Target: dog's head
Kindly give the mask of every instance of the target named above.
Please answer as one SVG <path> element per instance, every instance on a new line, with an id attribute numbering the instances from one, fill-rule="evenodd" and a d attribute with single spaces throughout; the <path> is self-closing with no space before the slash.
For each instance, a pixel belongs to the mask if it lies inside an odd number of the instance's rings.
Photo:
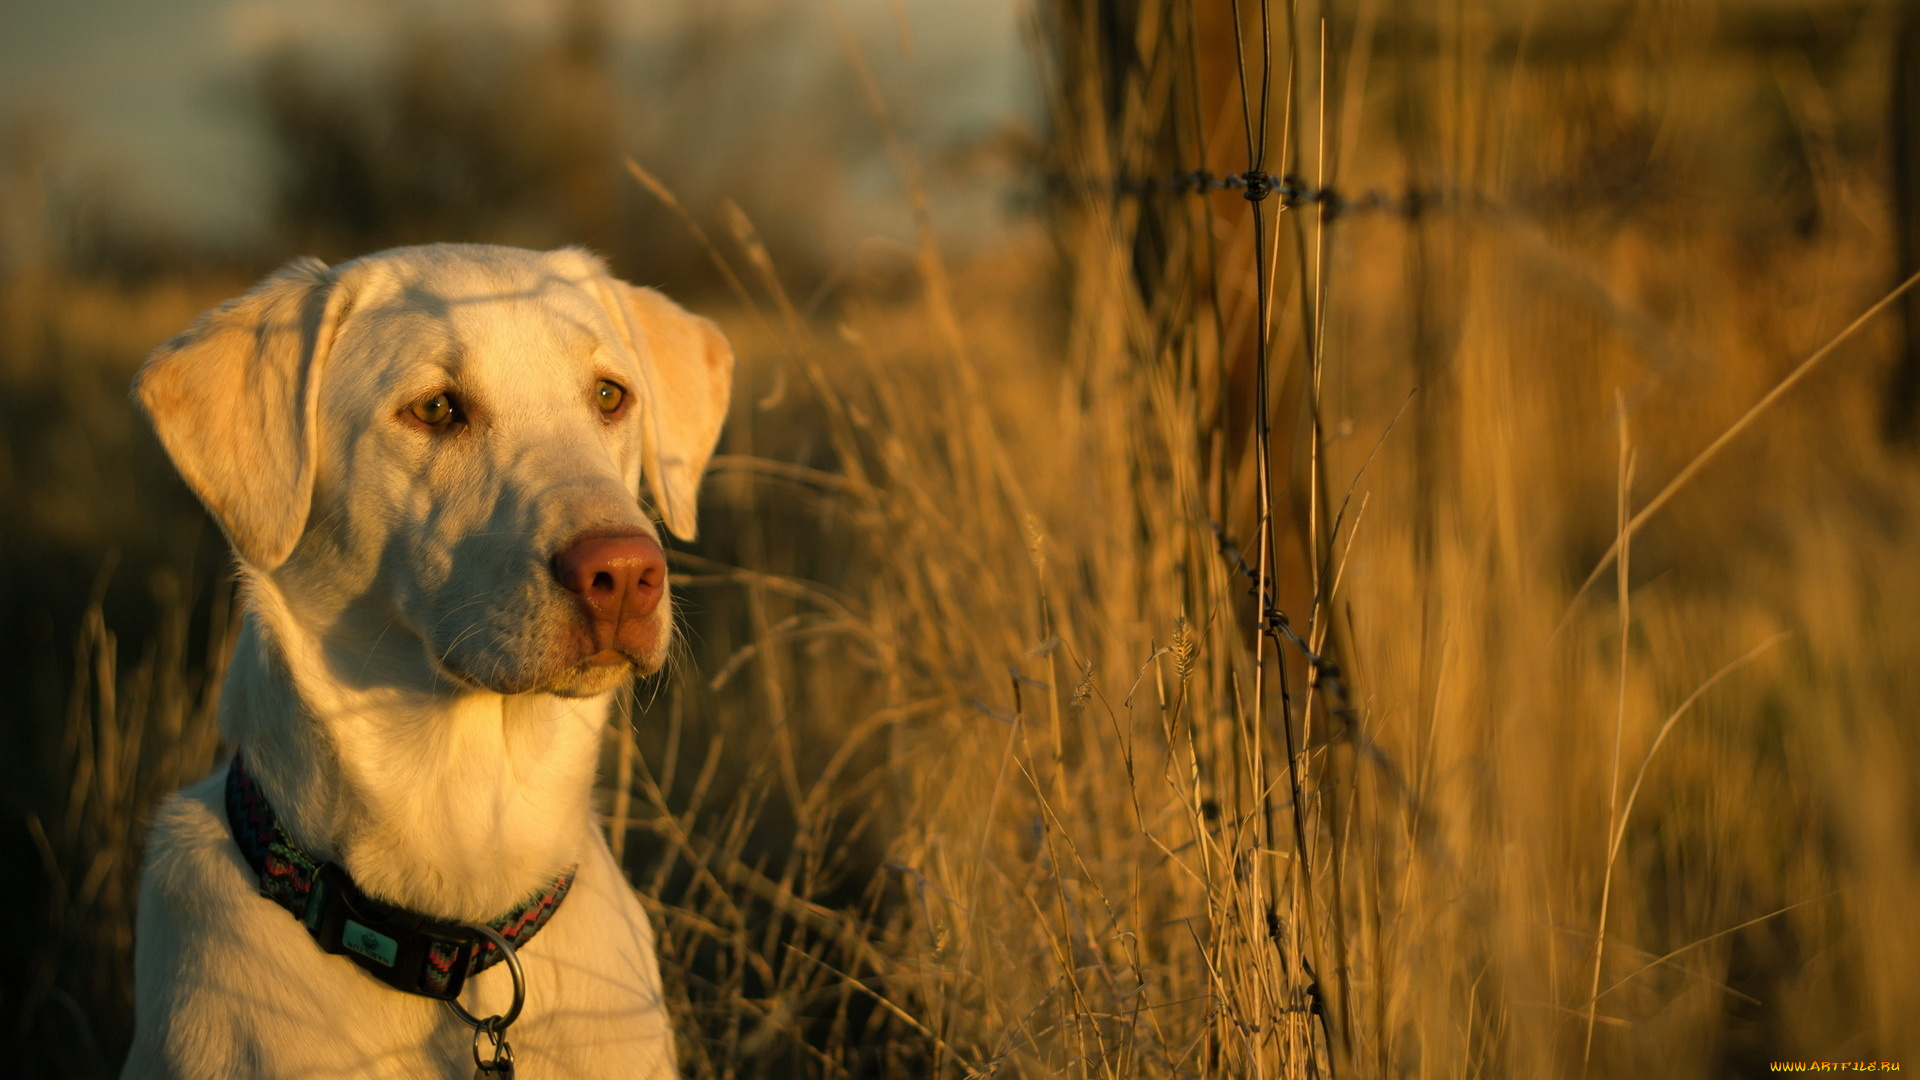
<path id="1" fill-rule="evenodd" d="M 728 408 L 733 356 L 719 329 L 654 291 L 612 279 L 597 258 L 572 248 L 545 254 L 503 247 L 437 245 L 381 252 L 331 269 L 314 259 L 297 260 L 199 320 L 148 358 L 135 389 L 176 468 L 220 524 L 249 573 L 269 580 L 304 620 L 314 620 L 346 676 L 366 677 L 369 665 L 418 663 L 394 634 L 418 640 L 433 676 L 502 693 L 596 694 L 661 665 L 671 636 L 671 607 L 658 533 L 637 500 L 644 480 L 660 515 L 676 536 L 693 537 L 697 488 Z"/>

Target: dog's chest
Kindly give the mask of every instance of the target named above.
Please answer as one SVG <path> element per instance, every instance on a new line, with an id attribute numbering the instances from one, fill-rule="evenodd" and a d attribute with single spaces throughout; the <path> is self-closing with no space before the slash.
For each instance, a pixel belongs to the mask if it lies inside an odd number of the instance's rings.
<path id="1" fill-rule="evenodd" d="M 525 1011 L 507 1032 L 521 1078 L 593 1076 L 671 1076 L 670 1040 L 651 938 L 643 913 L 605 888 L 609 864 L 582 867 L 580 884 L 538 938 L 519 951 L 527 977 Z M 266 1075 L 300 1075 L 314 1066 L 309 1054 L 334 1059 L 358 1075 L 467 1077 L 474 1075 L 474 1035 L 440 1004 L 392 990 L 369 977 L 343 958 L 319 953 L 289 917 L 277 934 L 280 949 L 301 954 L 301 966 L 311 970 L 316 991 L 299 1031 L 276 1047 L 272 1038 L 259 1041 L 260 1052 L 275 1059 Z M 502 965 L 475 976 L 461 1000 L 471 1014 L 485 1018 L 506 1011 L 512 978 Z M 482 1058 L 492 1057 L 481 1040 Z"/>
<path id="2" fill-rule="evenodd" d="M 200 1061 L 192 1075 L 283 1077 L 327 1075 L 405 1078 L 474 1076 L 473 1033 L 437 1001 L 391 989 L 342 956 L 325 954 L 286 909 L 255 891 L 208 799 L 177 799 L 155 831 L 174 851 L 151 865 L 154 912 L 143 911 L 143 959 L 168 963 L 181 973 L 166 1002 L 141 1000 L 142 1013 L 161 1021 L 164 1046 L 137 1047 L 127 1075 L 138 1075 L 142 1053 L 160 1051 L 175 1062 Z M 671 1039 L 649 924 L 596 831 L 587 845 L 573 890 L 540 934 L 519 951 L 527 982 L 525 1010 L 508 1031 L 520 1078 L 592 1076 L 658 1078 L 674 1076 Z M 511 995 L 511 975 L 500 964 L 472 978 L 460 1001 L 476 1017 L 504 1013 Z"/>

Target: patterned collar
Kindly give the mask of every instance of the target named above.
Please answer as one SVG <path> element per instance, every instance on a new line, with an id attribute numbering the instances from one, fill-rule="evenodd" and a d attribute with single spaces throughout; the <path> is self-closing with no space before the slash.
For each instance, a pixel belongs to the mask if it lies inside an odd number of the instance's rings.
<path id="1" fill-rule="evenodd" d="M 362 892 L 341 866 L 321 862 L 293 842 L 236 752 L 227 775 L 225 800 L 230 830 L 258 881 L 260 893 L 280 904 L 299 919 L 326 953 L 345 955 L 392 988 L 440 1000 L 456 999 L 466 979 L 504 959 L 498 947 L 477 931 L 455 922 L 438 920 L 375 899 Z M 531 939 L 556 911 L 572 885 L 577 865 L 560 874 L 542 891 L 488 924 L 517 949 Z"/>

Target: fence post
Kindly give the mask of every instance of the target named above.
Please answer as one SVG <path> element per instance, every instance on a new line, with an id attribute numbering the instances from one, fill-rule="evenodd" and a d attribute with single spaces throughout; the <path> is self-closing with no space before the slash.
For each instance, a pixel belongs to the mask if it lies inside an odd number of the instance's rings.
<path id="1" fill-rule="evenodd" d="M 1920 269 L 1920 7 L 1900 4 L 1890 75 L 1890 130 L 1892 199 L 1895 230 L 1895 282 L 1903 281 Z M 1903 337 L 1890 382 L 1883 433 L 1889 441 L 1915 444 L 1920 433 L 1920 290 L 1910 291 L 1901 301 Z"/>

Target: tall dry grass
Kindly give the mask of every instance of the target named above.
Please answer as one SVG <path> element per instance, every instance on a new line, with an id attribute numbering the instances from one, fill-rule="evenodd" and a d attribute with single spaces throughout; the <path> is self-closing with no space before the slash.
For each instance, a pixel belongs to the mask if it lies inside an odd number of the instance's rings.
<path id="1" fill-rule="evenodd" d="M 689 1076 L 1745 1076 L 1781 1059 L 1902 1061 L 1917 1050 L 1915 781 L 1920 572 L 1909 554 L 1920 479 L 1877 435 L 1888 326 L 1870 321 L 1759 413 L 1754 406 L 1891 286 L 1874 101 L 1887 75 L 1874 11 L 1785 48 L 1750 27 L 1744 4 L 1631 8 L 1596 22 L 1476 9 L 1426 21 L 1401 8 L 1059 3 L 1042 15 L 1057 184 L 1043 222 L 961 265 L 945 260 L 900 101 L 883 92 L 850 34 L 847 59 L 898 170 L 917 242 L 862 244 L 810 295 L 790 295 L 756 224 L 733 203 L 689 204 L 636 170 L 724 268 L 743 373 L 696 550 L 676 553 L 687 661 L 637 696 L 608 737 L 605 804 L 614 843 L 656 921 Z M 1236 195 L 1118 197 L 1108 180 L 1180 167 L 1247 168 L 1265 116 L 1265 168 L 1338 189 L 1449 193 L 1416 218 L 1260 207 Z M 71 862 L 120 856 L 104 832 Z"/>
<path id="2" fill-rule="evenodd" d="M 208 774 L 223 749 L 214 714 L 236 623 L 229 585 L 216 589 L 203 664 L 190 663 L 190 606 L 173 577 L 162 574 L 157 584 L 164 617 L 158 633 L 133 665 L 124 664 L 118 637 L 106 626 L 101 599 L 109 574 L 103 571 L 76 640 L 72 687 L 57 762 L 66 784 L 49 822 L 30 812 L 26 824 L 49 882 L 46 924 L 31 944 L 30 978 L 14 1011 L 12 1037 L 23 1050 L 10 1068 L 78 1076 L 108 1073 L 124 1047 L 133 1003 L 132 935 L 148 813 L 161 798 Z"/>
<path id="3" fill-rule="evenodd" d="M 1055 9 L 1056 141 L 1074 195 L 1055 205 L 1052 286 L 983 265 L 984 311 L 923 245 L 916 304 L 845 302 L 841 323 L 820 334 L 772 290 L 758 302 L 783 343 L 773 372 L 812 387 L 836 474 L 823 483 L 861 545 L 852 598 L 800 596 L 758 625 L 819 633 L 786 669 L 884 693 L 830 732 L 884 741 L 893 923 L 871 928 L 881 953 L 847 969 L 936 1073 L 1042 1075 L 1729 1075 L 1787 1058 L 1900 1060 L 1920 1010 L 1903 899 L 1913 890 L 1911 681 L 1902 676 L 1913 578 L 1901 556 L 1915 481 L 1877 436 L 1884 325 L 1848 334 L 1784 395 L 1767 394 L 1889 288 L 1884 209 L 1873 184 L 1874 20 L 1819 57 L 1752 57 L 1733 4 L 1714 27 L 1651 11 L 1529 64 L 1524 34 L 1488 19 L 1380 22 L 1377 10 L 1274 24 L 1267 167 L 1320 183 L 1438 192 L 1419 220 L 1266 210 L 1257 248 L 1245 203 L 1113 199 L 1106 178 L 1241 158 L 1230 17 L 1169 4 L 1123 19 L 1067 4 Z M 1067 313 L 1058 343 L 999 337 L 1009 311 L 1039 296 Z M 1248 397 L 1265 362 L 1272 450 L 1262 463 Z M 732 430 L 758 450 L 782 419 L 744 404 Z M 822 807 L 777 742 L 770 749 L 792 805 Z M 1259 85 L 1257 9 L 1242 5 L 1248 84 Z M 772 284 L 743 224 L 742 281 Z M 1256 252 L 1268 262 L 1270 325 L 1261 333 Z M 1267 576 L 1286 630 L 1247 598 Z"/>

